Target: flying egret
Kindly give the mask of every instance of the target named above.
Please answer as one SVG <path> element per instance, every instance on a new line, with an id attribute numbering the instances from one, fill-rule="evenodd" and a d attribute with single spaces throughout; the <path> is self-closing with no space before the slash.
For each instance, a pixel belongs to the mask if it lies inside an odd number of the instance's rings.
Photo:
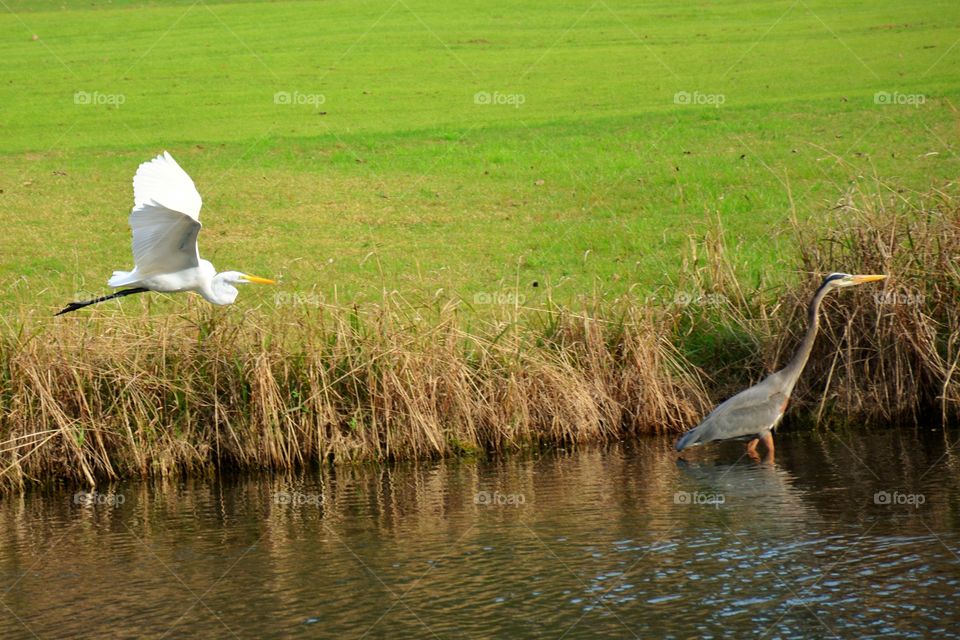
<path id="1" fill-rule="evenodd" d="M 762 441 L 767 449 L 768 458 L 772 459 L 774 448 L 772 432 L 782 418 L 792 391 L 808 360 L 818 332 L 818 314 L 820 305 L 826 294 L 835 289 L 853 286 L 885 279 L 887 275 L 852 275 L 844 273 L 834 273 L 827 276 L 813 296 L 808 308 L 808 329 L 793 359 L 782 369 L 770 375 L 762 381 L 730 398 L 718 406 L 696 427 L 685 433 L 675 444 L 676 451 L 713 441 L 732 439 L 748 439 L 747 452 L 752 458 L 757 458 L 756 449 L 758 442 Z"/>
<path id="2" fill-rule="evenodd" d="M 135 265 L 132 271 L 115 271 L 107 283 L 112 288 L 128 287 L 115 293 L 90 300 L 70 303 L 55 315 L 60 315 L 100 302 L 146 291 L 169 292 L 194 291 L 211 303 L 219 305 L 232 304 L 239 293 L 234 285 L 247 283 L 276 284 L 272 280 L 234 271 L 218 273 L 210 262 L 199 257 L 197 237 L 202 226 L 199 217 L 202 201 L 192 180 L 167 151 L 140 165 L 133 179 L 134 206 L 128 220 L 133 232 L 132 249 Z"/>

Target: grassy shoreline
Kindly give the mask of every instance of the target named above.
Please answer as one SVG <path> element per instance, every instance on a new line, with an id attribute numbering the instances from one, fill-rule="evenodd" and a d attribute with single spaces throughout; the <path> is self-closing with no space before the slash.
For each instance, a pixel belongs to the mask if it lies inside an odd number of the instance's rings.
<path id="1" fill-rule="evenodd" d="M 670 282 L 688 234 L 710 212 L 720 215 L 731 238 L 730 255 L 744 258 L 737 274 L 746 282 L 768 278 L 762 268 L 793 248 L 788 238 L 770 234 L 787 223 L 789 181 L 800 220 L 821 212 L 857 175 L 888 175 L 907 188 L 923 189 L 960 175 L 960 159 L 954 151 L 960 6 L 943 0 L 905 3 L 888 0 L 867 4 L 746 0 L 694 8 L 670 4 L 565 0 L 535 6 L 516 0 L 446 6 L 392 0 L 303 2 L 95 0 L 82 4 L 33 0 L 13 3 L 0 16 L 0 52 L 9 63 L 2 87 L 6 118 L 0 125 L 0 202 L 9 230 L 0 237 L 0 313 L 26 302 L 53 310 L 74 295 L 98 294 L 111 268 L 129 268 L 130 179 L 139 164 L 167 148 L 191 175 L 204 199 L 201 251 L 216 265 L 283 279 L 292 292 L 316 291 L 328 304 L 379 304 L 382 288 L 436 292 L 453 300 L 510 288 L 519 273 L 529 307 L 547 306 L 546 291 L 565 304 L 594 289 L 605 297 L 624 295 L 632 285 Z"/>
<path id="2" fill-rule="evenodd" d="M 422 458 L 515 450 L 531 445 L 573 444 L 680 431 L 691 426 L 711 404 L 785 362 L 798 339 L 807 298 L 823 274 L 839 268 L 854 272 L 885 272 L 894 276 L 881 288 L 840 293 L 827 300 L 816 350 L 796 392 L 791 417 L 822 423 L 837 419 L 881 423 L 893 420 L 953 419 L 960 410 L 960 310 L 960 199 L 954 185 L 915 196 L 877 183 L 844 195 L 825 228 L 797 222 L 793 228 L 803 273 L 811 274 L 798 290 L 744 286 L 719 224 L 691 242 L 675 286 L 661 295 L 592 300 L 574 309 L 549 302 L 537 308 L 522 307 L 519 297 L 479 314 L 461 299 L 412 302 L 392 291 L 380 303 L 360 306 L 292 305 L 267 313 L 241 305 L 219 310 L 187 296 L 177 298 L 181 313 L 157 316 L 132 305 L 54 320 L 27 312 L 0 328 L 0 483 L 5 490 L 58 480 L 90 484 L 127 477 L 169 476 L 207 468 L 288 469 L 317 464 Z"/>
<path id="3" fill-rule="evenodd" d="M 445 4 L 391 1 L 90 0 L 82 5 L 44 0 L 10 0 L 0 15 L 5 116 L 0 125 L 0 203 L 7 227 L 0 237 L 0 484 L 6 490 L 59 479 L 85 483 L 126 476 L 169 476 L 211 467 L 244 469 L 509 451 L 530 445 L 608 440 L 690 427 L 711 405 L 783 364 L 799 338 L 807 297 L 824 273 L 839 270 L 891 273 L 884 286 L 828 298 L 822 334 L 789 416 L 795 422 L 943 420 L 957 414 L 957 192 L 960 158 L 955 152 L 960 6 L 947 1 L 850 3 L 741 0 L 707 5 L 566 0 L 536 5 L 515 0 Z M 53 319 L 65 301 L 100 296 L 110 269 L 130 267 L 130 175 L 166 147 L 189 172 L 204 199 L 201 252 L 221 270 L 239 269 L 283 281 L 282 288 L 245 290 L 233 308 L 217 310 L 187 296 L 148 295 Z M 893 188 L 864 176 L 887 176 Z"/>

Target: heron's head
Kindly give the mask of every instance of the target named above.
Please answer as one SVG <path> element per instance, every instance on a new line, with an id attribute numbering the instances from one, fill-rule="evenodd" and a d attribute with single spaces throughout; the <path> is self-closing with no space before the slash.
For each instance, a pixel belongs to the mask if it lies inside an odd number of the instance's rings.
<path id="1" fill-rule="evenodd" d="M 822 287 L 840 288 L 854 286 L 871 282 L 882 280 L 889 276 L 883 275 L 855 275 L 844 273 L 832 273 L 825 278 L 821 286 Z"/>

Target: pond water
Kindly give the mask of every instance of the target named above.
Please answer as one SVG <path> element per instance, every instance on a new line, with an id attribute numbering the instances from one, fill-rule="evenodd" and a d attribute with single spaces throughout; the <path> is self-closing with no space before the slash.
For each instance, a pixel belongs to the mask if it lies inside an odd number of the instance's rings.
<path id="1" fill-rule="evenodd" d="M 0 502 L 0 638 L 122 637 L 484 638 L 488 637 L 623 638 L 960 637 L 960 433 L 903 429 L 869 434 L 805 434 L 780 436 L 774 465 L 750 461 L 737 443 L 700 449 L 680 463 L 665 439 L 478 461 L 347 468 L 300 474 L 125 484 L 99 488 L 99 493 L 32 492 Z"/>

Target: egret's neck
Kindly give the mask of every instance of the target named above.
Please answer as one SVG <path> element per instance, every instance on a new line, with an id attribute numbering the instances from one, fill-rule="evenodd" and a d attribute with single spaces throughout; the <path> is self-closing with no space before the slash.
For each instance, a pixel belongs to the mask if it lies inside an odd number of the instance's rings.
<path id="1" fill-rule="evenodd" d="M 792 391 L 793 387 L 803 370 L 811 354 L 819 328 L 819 308 L 824 297 L 831 288 L 825 283 L 816 292 L 809 304 L 807 314 L 807 331 L 794 356 L 788 364 L 779 372 L 788 382 L 788 393 Z"/>
<path id="2" fill-rule="evenodd" d="M 199 292 L 208 302 L 219 305 L 225 305 L 232 304 L 235 300 L 238 294 L 238 290 L 233 286 L 229 280 L 229 272 L 214 274 Z"/>

